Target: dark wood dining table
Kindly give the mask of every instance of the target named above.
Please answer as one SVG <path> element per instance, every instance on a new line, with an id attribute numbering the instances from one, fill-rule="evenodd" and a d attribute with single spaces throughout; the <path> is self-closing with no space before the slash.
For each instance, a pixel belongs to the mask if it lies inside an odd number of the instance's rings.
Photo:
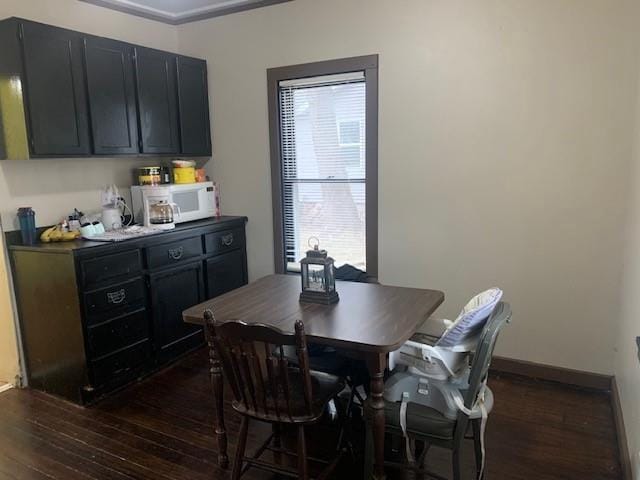
<path id="1" fill-rule="evenodd" d="M 336 289 L 340 296 L 339 302 L 331 305 L 300 303 L 299 298 L 301 287 L 300 276 L 294 275 L 273 274 L 225 294 L 192 307 L 183 312 L 184 321 L 202 325 L 204 310 L 209 309 L 214 313 L 216 324 L 232 321 L 267 324 L 286 332 L 294 332 L 294 322 L 299 319 L 303 321 L 309 342 L 334 347 L 365 361 L 370 375 L 370 393 L 367 403 L 372 424 L 374 451 L 374 462 L 373 477 L 379 479 L 384 478 L 384 442 L 385 422 L 383 392 L 388 352 L 398 349 L 436 309 L 444 300 L 443 292 L 434 290 L 388 286 L 370 283 L 336 282 Z M 222 367 L 213 349 L 211 372 L 216 412 L 215 431 L 218 442 L 218 463 L 223 467 L 228 467 L 227 440 L 223 411 L 223 386 Z"/>

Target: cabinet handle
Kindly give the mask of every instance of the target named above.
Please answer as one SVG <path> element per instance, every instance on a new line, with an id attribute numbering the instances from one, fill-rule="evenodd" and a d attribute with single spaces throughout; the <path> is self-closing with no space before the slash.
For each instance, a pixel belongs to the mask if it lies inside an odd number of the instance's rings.
<path id="1" fill-rule="evenodd" d="M 113 371 L 113 375 L 120 375 L 125 373 L 129 371 L 133 367 L 127 366 L 123 366 L 125 367 L 121 367 L 116 370 Z"/>
<path id="2" fill-rule="evenodd" d="M 178 260 L 182 258 L 184 251 L 183 247 L 182 246 L 177 248 L 168 250 L 168 257 L 174 260 Z"/>
<path id="3" fill-rule="evenodd" d="M 120 304 L 124 301 L 126 297 L 126 293 L 124 289 L 120 289 L 120 290 L 113 292 L 107 292 L 107 299 L 108 303 L 116 304 Z"/>
<path id="4" fill-rule="evenodd" d="M 221 243 L 225 246 L 231 246 L 234 240 L 233 232 L 228 234 L 224 235 L 221 238 Z"/>

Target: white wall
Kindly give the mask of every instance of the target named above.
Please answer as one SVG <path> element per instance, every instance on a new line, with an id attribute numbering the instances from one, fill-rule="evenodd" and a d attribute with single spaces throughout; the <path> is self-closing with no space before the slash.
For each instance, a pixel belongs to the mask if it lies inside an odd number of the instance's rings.
<path id="1" fill-rule="evenodd" d="M 399 3 L 382 0 L 302 0 L 195 23 L 176 28 L 71 0 L 5 0 L 0 3 L 0 17 L 17 16 L 164 49 L 208 58 L 213 106 L 214 160 L 209 166 L 222 187 L 223 212 L 248 215 L 249 268 L 252 279 L 274 271 L 266 89 L 266 68 L 370 53 L 380 53 L 380 277 L 384 283 L 439 288 L 447 293 L 447 303 L 439 312 L 452 317 L 469 295 L 493 283 L 503 287 L 517 314 L 498 346 L 500 355 L 604 373 L 613 373 L 614 320 L 617 316 L 627 185 L 625 181 L 631 151 L 636 70 L 631 35 L 635 28 L 631 0 L 526 0 L 407 0 Z M 0 211 L 5 229 L 15 228 L 13 215 L 17 206 L 33 205 L 40 225 L 51 223 L 75 206 L 87 209 L 98 207 L 97 189 L 107 183 L 130 185 L 131 169 L 149 160 L 115 159 L 0 162 Z"/>
<path id="2" fill-rule="evenodd" d="M 639 69 L 634 136 L 635 141 L 632 166 L 629 177 L 630 195 L 627 211 L 627 222 L 625 234 L 624 262 L 620 300 L 621 310 L 615 347 L 615 375 L 621 401 L 629 451 L 635 479 L 640 480 L 640 361 L 636 338 L 640 336 L 640 298 L 638 294 L 640 287 L 640 69 Z M 636 35 L 637 58 L 640 58 L 640 30 Z M 640 5 L 638 5 L 635 20 L 640 19 Z"/>
<path id="3" fill-rule="evenodd" d="M 629 451 L 636 468 L 640 468 L 640 362 L 635 338 L 640 335 L 640 298 L 638 294 L 640 284 L 640 165 L 636 165 L 633 175 L 633 181 L 635 185 L 630 217 L 621 300 L 622 304 L 622 313 L 616 342 L 615 371 L 616 381 L 620 395 Z M 636 471 L 636 480 L 640 478 L 640 471 Z M 640 157 L 636 160 L 640 164 Z"/>
<path id="4" fill-rule="evenodd" d="M 0 162 L 0 216 L 4 230 L 18 229 L 15 219 L 16 209 L 21 206 L 32 206 L 36 212 L 38 226 L 54 224 L 76 207 L 85 211 L 99 210 L 99 190 L 103 185 L 114 183 L 124 188 L 131 185 L 132 169 L 145 163 L 153 163 L 152 159 L 141 160 L 129 159 L 48 159 L 44 160 Z M 15 16 L 63 27 L 171 51 L 177 51 L 177 31 L 174 27 L 115 12 L 74 0 L 0 0 L 0 19 Z M 11 295 L 6 270 L 4 244 L 0 238 L 0 381 L 13 381 L 19 370 L 11 303 Z"/>
<path id="5" fill-rule="evenodd" d="M 210 163 L 214 179 L 221 184 L 223 212 L 248 216 L 249 271 L 252 279 L 274 271 L 266 85 L 266 68 L 364 54 L 380 53 L 379 217 L 380 277 L 383 283 L 443 289 L 448 300 L 439 313 L 452 317 L 472 294 L 491 285 L 501 285 L 514 308 L 514 320 L 499 343 L 499 355 L 607 374 L 613 373 L 614 328 L 610 327 L 617 317 L 627 168 L 630 159 L 635 72 L 630 36 L 630 1 L 572 0 L 482 0 L 407 0 L 399 3 L 385 0 L 297 0 L 293 2 L 178 27 L 180 52 L 208 59 L 213 112 L 214 161 Z"/>

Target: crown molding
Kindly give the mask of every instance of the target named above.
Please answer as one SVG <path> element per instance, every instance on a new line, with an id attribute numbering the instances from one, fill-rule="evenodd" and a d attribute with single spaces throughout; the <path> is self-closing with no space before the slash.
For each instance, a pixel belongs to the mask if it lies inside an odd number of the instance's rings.
<path id="1" fill-rule="evenodd" d="M 213 5 L 189 10 L 176 14 L 158 9 L 139 4 L 132 0 L 78 0 L 83 2 L 137 16 L 172 25 L 177 25 L 239 12 L 292 1 L 294 0 L 230 0 L 220 5 Z"/>

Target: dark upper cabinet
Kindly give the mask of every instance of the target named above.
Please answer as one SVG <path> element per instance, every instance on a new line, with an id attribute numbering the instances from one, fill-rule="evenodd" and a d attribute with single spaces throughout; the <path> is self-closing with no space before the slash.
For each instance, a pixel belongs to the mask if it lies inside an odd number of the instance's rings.
<path id="1" fill-rule="evenodd" d="M 30 147 L 33 156 L 90 155 L 91 149 L 82 49 L 82 38 L 81 34 L 36 23 L 25 22 L 20 25 L 24 58 L 27 115 Z"/>
<path id="2" fill-rule="evenodd" d="M 0 159 L 14 159 L 102 155 L 127 156 L 144 154 L 161 155 L 210 156 L 211 152 L 207 67 L 205 61 L 42 24 L 14 17 L 0 21 L 0 86 L 6 77 L 20 79 L 23 94 L 13 95 L 0 106 L 0 118 L 11 116 L 12 122 L 0 122 Z M 17 115 L 25 117 L 13 119 Z"/>
<path id="3" fill-rule="evenodd" d="M 175 55 L 155 50 L 140 47 L 136 47 L 135 59 L 137 83 L 139 115 L 141 138 L 141 149 L 142 153 L 167 154 L 177 154 L 180 150 L 179 139 Z"/>
<path id="4" fill-rule="evenodd" d="M 179 56 L 177 56 L 177 65 L 178 103 L 181 140 L 181 153 L 185 155 L 211 156 L 211 144 L 207 76 L 207 63 L 203 60 Z"/>
<path id="5" fill-rule="evenodd" d="M 84 40 L 87 86 L 93 141 L 93 153 L 98 154 L 135 154 L 139 152 L 138 137 L 137 111 L 133 62 L 133 47 L 124 43 L 102 38 L 89 37 Z"/>

